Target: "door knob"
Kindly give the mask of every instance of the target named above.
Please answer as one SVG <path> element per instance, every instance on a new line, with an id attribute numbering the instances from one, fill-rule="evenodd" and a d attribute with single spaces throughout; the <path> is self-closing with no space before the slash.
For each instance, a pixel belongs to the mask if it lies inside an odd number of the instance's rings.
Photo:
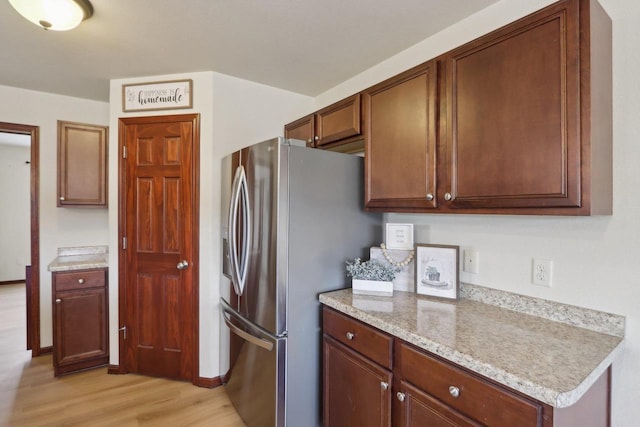
<path id="1" fill-rule="evenodd" d="M 181 270 L 186 269 L 189 265 L 189 263 L 185 260 L 183 260 L 177 263 L 177 269 Z"/>

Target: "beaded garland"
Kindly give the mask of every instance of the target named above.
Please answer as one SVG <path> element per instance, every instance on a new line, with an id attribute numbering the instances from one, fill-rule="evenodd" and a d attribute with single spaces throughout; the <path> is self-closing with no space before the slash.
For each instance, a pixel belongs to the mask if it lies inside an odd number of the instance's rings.
<path id="1" fill-rule="evenodd" d="M 392 265 L 398 268 L 402 268 L 408 265 L 413 259 L 415 252 L 416 251 L 412 250 L 406 259 L 400 262 L 393 260 L 388 254 L 386 249 L 386 245 L 384 243 L 380 243 L 380 248 L 382 249 L 382 253 L 386 260 Z"/>

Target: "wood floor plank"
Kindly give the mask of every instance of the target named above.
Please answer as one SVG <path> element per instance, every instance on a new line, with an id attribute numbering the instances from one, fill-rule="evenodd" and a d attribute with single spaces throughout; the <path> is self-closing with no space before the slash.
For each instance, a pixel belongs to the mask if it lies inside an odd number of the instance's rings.
<path id="1" fill-rule="evenodd" d="M 223 387 L 212 389 L 199 388 L 189 383 L 130 374 L 124 375 L 108 375 L 106 367 L 55 378 L 53 374 L 52 355 L 31 358 L 29 351 L 24 350 L 26 336 L 24 314 L 24 284 L 18 285 L 7 285 L 0 287 L 0 426 L 15 427 L 89 427 L 185 426 L 245 427 L 243 423 L 227 397 Z"/>

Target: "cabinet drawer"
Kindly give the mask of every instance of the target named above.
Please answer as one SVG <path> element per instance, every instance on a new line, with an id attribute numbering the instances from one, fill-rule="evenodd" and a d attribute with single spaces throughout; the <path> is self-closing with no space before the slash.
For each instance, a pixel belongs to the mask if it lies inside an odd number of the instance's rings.
<path id="1" fill-rule="evenodd" d="M 466 415 L 488 426 L 541 426 L 543 421 L 543 408 L 541 404 L 527 399 L 473 375 L 450 364 L 444 362 L 404 343 L 398 343 L 396 350 L 396 363 L 402 377 L 408 381 L 444 403 Z M 459 392 L 458 397 L 454 397 L 455 391 L 451 392 L 449 387 L 455 387 Z"/>
<path id="2" fill-rule="evenodd" d="M 105 278 L 106 272 L 103 268 L 98 270 L 81 270 L 69 272 L 56 272 L 53 276 L 55 291 L 61 291 L 79 289 L 84 289 L 105 286 Z"/>
<path id="3" fill-rule="evenodd" d="M 323 327 L 324 333 L 331 336 L 348 347 L 362 354 L 382 366 L 391 369 L 392 363 L 392 351 L 393 341 L 392 337 L 384 333 L 362 323 L 356 320 L 325 308 L 323 319 Z"/>

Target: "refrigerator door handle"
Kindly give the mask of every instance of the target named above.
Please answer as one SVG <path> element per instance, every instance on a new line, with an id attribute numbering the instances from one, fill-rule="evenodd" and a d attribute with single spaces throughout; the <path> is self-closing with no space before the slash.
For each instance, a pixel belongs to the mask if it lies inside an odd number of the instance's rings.
<path id="1" fill-rule="evenodd" d="M 240 166 L 241 170 L 241 174 L 239 187 L 241 193 L 240 200 L 242 204 L 242 238 L 241 259 L 239 265 L 240 270 L 238 275 L 239 279 L 240 294 L 243 294 L 246 281 L 249 264 L 249 248 L 251 240 L 251 215 L 249 201 L 249 194 L 248 185 L 245 172 L 244 167 Z"/>
<path id="2" fill-rule="evenodd" d="M 235 291 L 239 296 L 240 292 L 238 285 L 236 237 L 237 230 L 237 214 L 238 206 L 237 206 L 239 194 L 239 168 L 237 168 L 234 177 L 231 190 L 231 196 L 229 204 L 228 217 L 228 233 L 229 255 L 229 261 L 231 273 L 231 281 Z"/>
<path id="3" fill-rule="evenodd" d="M 245 170 L 243 166 L 239 166 L 236 170 L 232 186 L 231 197 L 229 208 L 229 234 L 228 238 L 229 246 L 229 261 L 231 269 L 232 281 L 236 294 L 239 296 L 243 294 L 245 281 L 248 268 L 248 253 L 249 231 L 248 193 Z M 242 228 L 241 232 L 242 242 L 241 253 L 238 255 L 238 219 L 240 203 L 242 203 L 242 220 L 241 224 Z"/>
<path id="4" fill-rule="evenodd" d="M 223 301 L 221 301 L 222 309 L 222 313 L 224 321 L 227 326 L 231 331 L 245 340 L 262 348 L 268 351 L 272 351 L 273 347 L 273 343 L 267 340 L 260 338 L 249 333 L 243 330 L 231 323 L 231 316 L 232 316 L 242 323 L 248 323 L 237 315 L 234 315 L 234 310 L 230 307 Z"/>

